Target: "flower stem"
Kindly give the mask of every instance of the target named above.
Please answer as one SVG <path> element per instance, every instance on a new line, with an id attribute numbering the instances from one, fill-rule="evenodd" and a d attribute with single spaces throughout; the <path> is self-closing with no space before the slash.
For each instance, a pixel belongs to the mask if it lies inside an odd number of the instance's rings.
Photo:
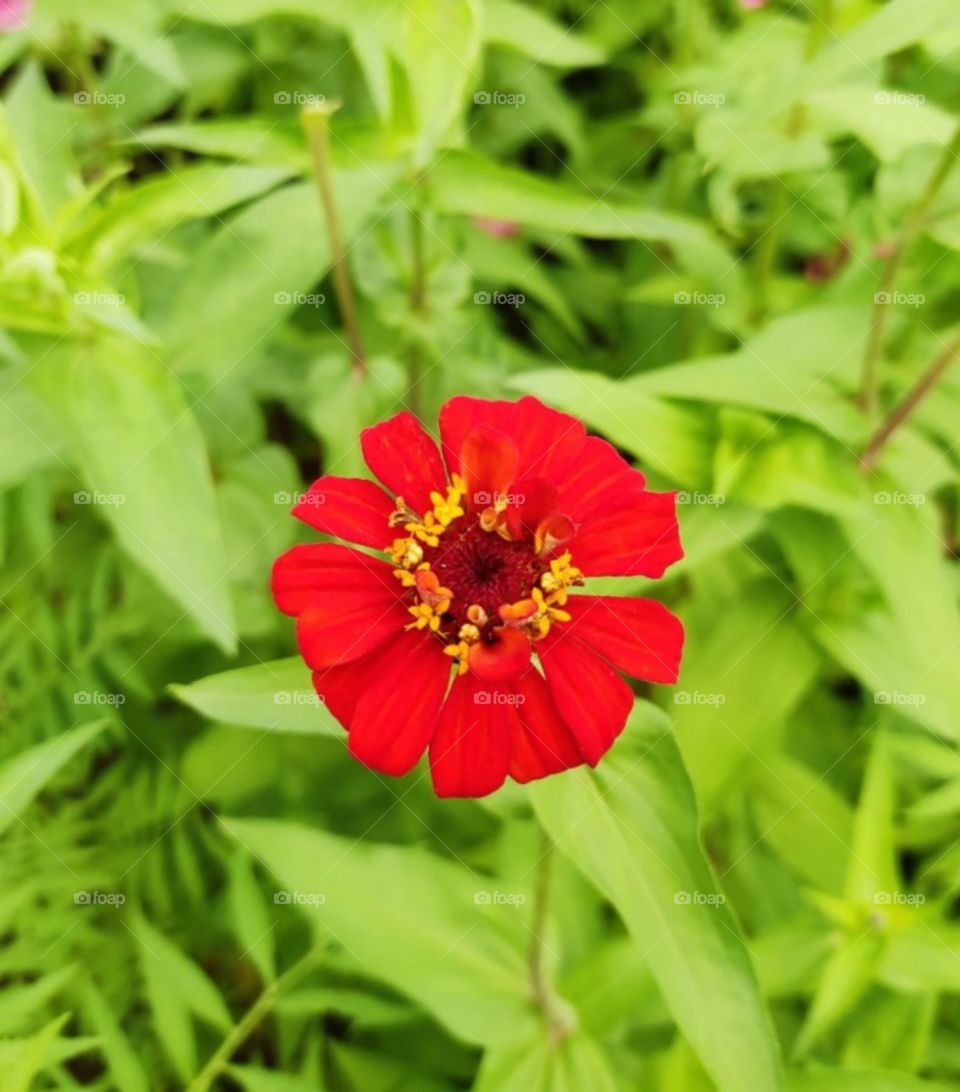
<path id="1" fill-rule="evenodd" d="M 417 320 L 424 318 L 428 311 L 426 258 L 425 245 L 425 227 L 422 213 L 416 202 L 411 207 L 411 249 L 412 273 L 409 302 L 411 312 Z M 408 390 L 408 405 L 412 413 L 419 417 L 422 409 L 423 353 L 422 346 L 417 343 L 417 333 L 415 329 L 409 355 Z"/>
<path id="2" fill-rule="evenodd" d="M 263 1020 L 272 1010 L 280 996 L 294 985 L 315 967 L 326 947 L 325 943 L 312 947 L 280 977 L 268 985 L 227 1036 L 187 1088 L 187 1092 L 208 1092 L 213 1083 L 226 1067 L 235 1053 Z"/>
<path id="3" fill-rule="evenodd" d="M 920 403 L 935 385 L 956 356 L 960 353 L 960 335 L 953 339 L 933 362 L 872 437 L 860 461 L 863 468 L 868 471 L 875 467 L 884 448 L 898 428 L 910 417 Z"/>
<path id="4" fill-rule="evenodd" d="M 877 401 L 879 365 L 883 347 L 890 302 L 904 258 L 923 229 L 934 202 L 960 153 L 960 126 L 947 144 L 918 201 L 905 218 L 893 242 L 893 248 L 883 267 L 875 299 L 863 363 L 861 388 L 859 400 L 863 410 L 869 414 L 875 412 Z"/>
<path id="5" fill-rule="evenodd" d="M 331 259 L 331 270 L 340 313 L 346 329 L 354 367 L 358 374 L 364 374 L 366 367 L 364 345 L 360 329 L 355 298 L 346 260 L 346 251 L 332 183 L 330 159 L 330 118 L 339 107 L 339 102 L 324 102 L 305 107 L 302 117 L 313 167 L 313 171 L 325 220 Z"/>
<path id="6" fill-rule="evenodd" d="M 532 936 L 529 952 L 529 968 L 532 994 L 541 1012 L 551 1041 L 558 1042 L 568 1035 L 572 1029 L 570 1018 L 553 989 L 546 966 L 546 949 L 545 938 L 549 905 L 553 854 L 553 844 L 548 834 L 541 827 L 536 866 L 537 874 L 534 894 L 533 919 L 530 928 Z"/>

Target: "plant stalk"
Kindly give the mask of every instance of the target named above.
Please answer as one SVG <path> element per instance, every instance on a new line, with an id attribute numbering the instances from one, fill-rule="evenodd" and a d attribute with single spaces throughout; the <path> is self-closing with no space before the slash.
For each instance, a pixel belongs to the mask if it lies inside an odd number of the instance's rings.
<path id="1" fill-rule="evenodd" d="M 894 409 L 888 418 L 875 433 L 869 442 L 860 461 L 863 469 L 869 471 L 875 467 L 884 448 L 895 433 L 913 413 L 921 402 L 932 389 L 960 351 L 960 336 L 956 336 L 947 346 L 923 374 L 909 392 Z"/>
<path id="2" fill-rule="evenodd" d="M 272 1010 L 280 996 L 298 982 L 315 967 L 326 948 L 326 943 L 313 947 L 276 980 L 268 985 L 227 1036 L 187 1088 L 186 1092 L 208 1092 L 215 1080 L 229 1064 L 234 1054 Z"/>
<path id="3" fill-rule="evenodd" d="M 341 104 L 324 102 L 306 107 L 303 112 L 302 118 L 312 162 L 314 175 L 324 216 L 331 255 L 331 270 L 340 313 L 347 333 L 354 368 L 360 376 L 366 372 L 366 358 L 356 303 L 346 258 L 346 250 L 333 188 L 330 158 L 330 118 Z"/>
<path id="4" fill-rule="evenodd" d="M 545 940 L 550 897 L 552 864 L 554 849 L 549 835 L 540 828 L 539 855 L 536 865 L 537 873 L 534 894 L 533 919 L 530 927 L 532 936 L 529 952 L 529 966 L 532 994 L 542 1014 L 550 1040 L 557 1043 L 567 1036 L 572 1029 L 570 1019 L 553 989 L 546 966 L 546 947 Z"/>
<path id="5" fill-rule="evenodd" d="M 900 269 L 905 256 L 921 233 L 934 202 L 960 153 L 960 126 L 945 149 L 920 197 L 905 219 L 894 241 L 893 248 L 883 267 L 874 304 L 863 363 L 859 402 L 865 413 L 872 414 L 876 411 L 879 378 L 878 373 L 885 337 L 887 318 Z"/>

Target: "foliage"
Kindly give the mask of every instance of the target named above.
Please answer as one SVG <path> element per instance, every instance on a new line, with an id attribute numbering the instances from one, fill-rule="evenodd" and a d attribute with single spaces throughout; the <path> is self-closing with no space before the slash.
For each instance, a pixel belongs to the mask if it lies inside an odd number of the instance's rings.
<path id="1" fill-rule="evenodd" d="M 0 1066 L 4 1089 L 350 1090 L 887 1092 L 960 1087 L 958 533 L 960 368 L 953 368 L 960 270 L 960 14 L 955 0 L 651 0 L 396 0 L 38 0 L 24 29 L 0 34 L 0 657 L 0 976 Z M 679 688 L 642 691 L 627 730 L 604 763 L 476 802 L 437 802 L 421 772 L 391 783 L 349 759 L 339 727 L 316 700 L 267 587 L 271 561 L 299 535 L 288 508 L 318 472 L 360 473 L 358 430 L 408 404 L 430 421 L 448 396 L 531 394 L 581 417 L 642 467 L 654 487 L 679 489 L 686 558 L 657 589 L 685 620 L 689 642 Z M 339 249 L 316 188 L 328 176 L 358 317 L 352 325 L 333 268 Z M 539 824 L 557 846 L 547 878 Z M 621 595 L 645 588 L 632 578 L 607 582 Z"/>

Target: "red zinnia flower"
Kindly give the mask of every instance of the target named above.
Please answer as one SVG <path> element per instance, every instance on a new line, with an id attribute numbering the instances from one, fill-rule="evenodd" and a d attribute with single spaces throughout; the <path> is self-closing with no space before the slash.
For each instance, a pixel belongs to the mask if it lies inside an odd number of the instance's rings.
<path id="1" fill-rule="evenodd" d="M 439 796 L 481 796 L 496 790 L 508 775 L 523 783 L 585 762 L 594 766 L 621 732 L 633 702 L 633 693 L 619 673 L 667 684 L 677 679 L 684 634 L 680 621 L 656 600 L 569 594 L 587 576 L 658 576 L 681 555 L 674 494 L 646 491 L 643 478 L 604 440 L 587 436 L 582 423 L 527 396 L 516 403 L 455 397 L 440 410 L 441 451 L 412 414 L 404 412 L 362 432 L 364 460 L 386 490 L 368 480 L 320 477 L 292 512 L 316 530 L 383 554 L 386 558 L 333 542 L 296 546 L 278 559 L 271 582 L 278 608 L 296 617 L 298 642 L 319 696 L 348 731 L 350 752 L 367 766 L 394 776 L 409 772 L 429 747 L 433 783 Z"/>

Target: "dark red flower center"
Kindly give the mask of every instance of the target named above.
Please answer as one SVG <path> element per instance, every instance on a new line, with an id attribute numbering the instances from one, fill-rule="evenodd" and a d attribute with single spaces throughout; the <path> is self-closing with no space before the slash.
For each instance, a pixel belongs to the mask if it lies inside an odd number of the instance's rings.
<path id="1" fill-rule="evenodd" d="M 475 604 L 491 619 L 499 621 L 498 612 L 501 605 L 515 603 L 529 596 L 532 588 L 536 586 L 547 567 L 536 555 L 531 541 L 508 541 L 497 534 L 484 530 L 476 520 L 461 519 L 449 527 L 437 546 L 424 548 L 424 560 L 439 579 L 440 584 L 454 593 L 448 614 L 451 630 L 455 632 L 468 621 L 467 610 Z"/>

